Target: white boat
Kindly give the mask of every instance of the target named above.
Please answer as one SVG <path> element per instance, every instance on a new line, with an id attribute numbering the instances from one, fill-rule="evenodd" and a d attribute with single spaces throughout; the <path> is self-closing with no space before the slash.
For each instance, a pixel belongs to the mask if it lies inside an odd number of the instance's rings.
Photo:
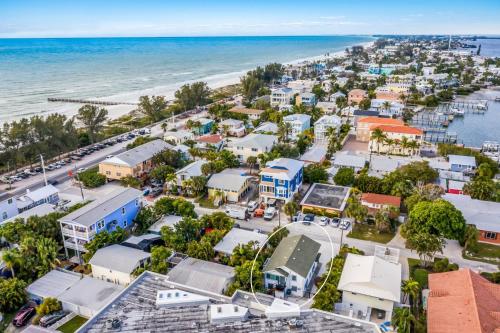
<path id="1" fill-rule="evenodd" d="M 486 110 L 487 108 L 487 106 L 486 105 L 482 103 L 478 103 L 476 107 L 478 108 L 476 109 L 482 110 Z"/>
<path id="2" fill-rule="evenodd" d="M 465 113 L 466 112 L 462 109 L 456 108 L 452 108 L 451 111 L 453 115 L 458 116 L 463 116 Z"/>

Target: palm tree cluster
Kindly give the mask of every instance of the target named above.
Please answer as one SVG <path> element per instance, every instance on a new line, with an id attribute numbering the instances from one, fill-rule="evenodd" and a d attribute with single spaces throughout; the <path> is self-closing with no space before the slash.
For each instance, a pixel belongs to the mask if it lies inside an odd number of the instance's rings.
<path id="1" fill-rule="evenodd" d="M 371 134 L 370 139 L 376 143 L 377 147 L 377 153 L 379 156 L 380 152 L 381 145 L 388 147 L 387 152 L 389 154 L 394 154 L 396 147 L 398 150 L 398 152 L 407 152 L 409 151 L 411 155 L 415 155 L 416 152 L 421 145 L 415 140 L 409 140 L 407 136 L 403 136 L 401 140 L 389 138 L 380 128 L 375 128 Z M 373 148 L 370 144 L 370 154 L 373 150 Z"/>

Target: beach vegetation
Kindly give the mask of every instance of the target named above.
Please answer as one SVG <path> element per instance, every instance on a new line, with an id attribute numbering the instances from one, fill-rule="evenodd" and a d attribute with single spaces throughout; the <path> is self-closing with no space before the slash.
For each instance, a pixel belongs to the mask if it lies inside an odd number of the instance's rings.
<path id="1" fill-rule="evenodd" d="M 191 110 L 198 107 L 203 106 L 211 102 L 210 95 L 211 95 L 211 91 L 206 82 L 200 82 L 195 82 L 191 84 L 186 84 L 182 86 L 175 93 L 176 103 L 181 106 L 184 111 Z"/>
<path id="2" fill-rule="evenodd" d="M 78 111 L 76 118 L 79 121 L 83 124 L 87 132 L 91 144 L 95 143 L 98 139 L 98 136 L 104 127 L 104 125 L 108 119 L 107 117 L 108 111 L 104 108 L 100 108 L 94 105 L 87 104 L 81 107 Z"/>

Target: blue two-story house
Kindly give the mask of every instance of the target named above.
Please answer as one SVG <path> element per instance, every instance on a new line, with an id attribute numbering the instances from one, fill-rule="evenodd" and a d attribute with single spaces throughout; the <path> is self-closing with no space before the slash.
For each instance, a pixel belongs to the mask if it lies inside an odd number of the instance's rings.
<path id="1" fill-rule="evenodd" d="M 199 118 L 194 121 L 200 124 L 198 125 L 200 126 L 193 127 L 192 130 L 195 135 L 204 135 L 210 133 L 215 122 L 211 119 L 205 118 Z"/>
<path id="2" fill-rule="evenodd" d="M 126 229 L 132 226 L 137 215 L 142 206 L 142 192 L 133 188 L 121 188 L 113 192 L 84 206 L 77 210 L 63 217 L 59 221 L 64 245 L 67 256 L 68 254 L 68 249 L 75 250 L 77 257 L 82 252 L 86 252 L 84 245 L 91 240 L 98 234 L 105 231 L 111 232 L 119 228 Z"/>
<path id="3" fill-rule="evenodd" d="M 275 199 L 286 203 L 291 201 L 295 193 L 297 193 L 302 184 L 303 178 L 303 174 L 304 162 L 287 158 L 279 158 L 267 163 L 265 168 L 261 169 L 260 176 L 259 193 L 261 200 L 267 203 L 269 199 Z"/>

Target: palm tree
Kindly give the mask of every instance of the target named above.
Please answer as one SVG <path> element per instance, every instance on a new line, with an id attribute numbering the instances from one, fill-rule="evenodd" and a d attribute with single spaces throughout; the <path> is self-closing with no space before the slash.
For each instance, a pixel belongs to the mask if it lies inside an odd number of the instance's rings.
<path id="1" fill-rule="evenodd" d="M 420 145 L 416 140 L 413 140 L 408 143 L 408 147 L 411 151 L 412 152 L 412 156 L 415 155 L 416 151 L 419 149 Z"/>
<path id="2" fill-rule="evenodd" d="M 257 164 L 257 157 L 253 156 L 249 156 L 246 161 L 249 167 L 249 173 L 251 176 L 253 167 Z"/>
<path id="3" fill-rule="evenodd" d="M 387 138 L 384 132 L 379 128 L 376 128 L 372 131 L 370 139 L 377 142 L 377 153 L 379 156 L 380 152 L 380 143 L 385 142 L 383 141 Z M 371 148 L 370 146 L 370 152 L 372 149 Z"/>
<path id="4" fill-rule="evenodd" d="M 292 201 L 291 201 L 287 203 L 286 203 L 283 208 L 284 209 L 284 213 L 290 217 L 290 224 L 292 221 L 292 216 L 296 214 L 299 208 L 296 202 Z"/>
<path id="5" fill-rule="evenodd" d="M 175 184 L 177 179 L 177 177 L 175 173 L 170 173 L 166 175 L 165 180 L 165 185 L 168 191 L 170 192 Z"/>
<path id="6" fill-rule="evenodd" d="M 389 101 L 385 101 L 382 105 L 382 108 L 386 111 L 388 111 L 391 107 L 391 103 Z"/>
<path id="7" fill-rule="evenodd" d="M 223 136 L 228 136 L 230 128 L 230 126 L 228 125 L 223 125 L 222 128 L 222 133 L 225 135 Z"/>
<path id="8" fill-rule="evenodd" d="M 57 266 L 55 265 L 59 263 L 59 261 L 57 258 L 57 253 L 58 247 L 57 242 L 52 239 L 46 238 L 42 238 L 37 241 L 36 245 L 38 256 L 39 264 L 37 268 L 39 278 Z"/>
<path id="9" fill-rule="evenodd" d="M 12 272 L 12 276 L 15 277 L 15 271 L 14 267 L 20 262 L 20 258 L 19 253 L 17 250 L 5 250 L 2 255 L 2 260 L 3 260 L 6 267 Z"/>
<path id="10" fill-rule="evenodd" d="M 412 278 L 411 277 L 407 280 L 403 280 L 402 283 L 401 290 L 403 294 L 403 303 L 407 302 L 409 297 L 413 298 L 411 299 L 416 299 L 418 296 L 419 291 L 420 293 L 420 287 L 419 283 Z"/>
<path id="11" fill-rule="evenodd" d="M 409 147 L 409 139 L 405 136 L 403 136 L 400 142 L 400 144 L 403 154 L 407 154 L 406 153 Z"/>
<path id="12" fill-rule="evenodd" d="M 288 142 L 289 137 L 291 130 L 292 127 L 290 123 L 286 122 L 281 122 L 278 127 L 278 136 L 280 140 L 284 142 Z"/>
<path id="13" fill-rule="evenodd" d="M 398 333 L 410 333 L 412 326 L 416 323 L 416 319 L 411 312 L 410 308 L 404 307 L 402 308 L 398 308 L 394 309 L 393 317 L 391 323 L 396 328 Z"/>
<path id="14" fill-rule="evenodd" d="M 395 140 L 394 140 L 390 138 L 386 138 L 385 140 L 384 138 L 384 144 L 388 146 L 389 148 L 389 154 L 392 154 L 393 150 L 393 147 L 395 143 Z"/>

